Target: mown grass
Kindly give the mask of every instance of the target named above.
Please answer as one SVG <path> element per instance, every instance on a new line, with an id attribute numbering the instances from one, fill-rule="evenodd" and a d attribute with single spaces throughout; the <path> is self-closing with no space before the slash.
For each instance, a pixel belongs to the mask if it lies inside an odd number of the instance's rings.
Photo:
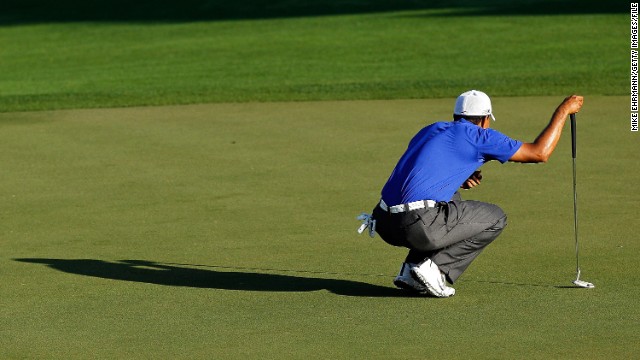
<path id="1" fill-rule="evenodd" d="M 628 359 L 637 354 L 638 287 L 633 274 L 639 249 L 633 224 L 638 194 L 628 190 L 637 175 L 633 163 L 638 140 L 628 130 L 627 97 L 588 97 L 578 119 L 578 180 L 583 278 L 597 284 L 594 290 L 567 289 L 575 275 L 574 263 L 570 142 L 566 135 L 548 165 L 489 164 L 484 170 L 484 184 L 463 196 L 500 204 L 509 215 L 509 225 L 501 237 L 482 254 L 456 284 L 458 293 L 451 299 L 409 298 L 390 284 L 406 252 L 356 233 L 355 215 L 374 206 L 381 187 L 410 137 L 428 121 L 449 118 L 453 99 L 431 100 L 254 103 L 113 109 L 0 113 L 3 173 L 0 179 L 2 203 L 0 237 L 0 358 L 103 358 L 346 359 L 499 358 Z M 495 97 L 496 128 L 524 141 L 534 139 L 562 97 Z"/>
<path id="2" fill-rule="evenodd" d="M 0 111 L 9 111 L 223 102 L 307 100 L 425 98 L 455 96 L 470 87 L 480 88 L 494 96 L 546 95 L 571 93 L 621 95 L 627 93 L 627 55 L 628 16 L 623 13 L 609 13 L 610 7 L 603 5 L 603 13 L 574 14 L 568 11 L 553 16 L 553 6 L 545 5 L 548 13 L 529 15 L 521 12 L 511 16 L 489 11 L 469 12 L 468 8 L 451 9 L 429 8 L 418 10 L 332 16 L 189 22 L 143 20 L 90 22 L 53 20 L 33 23 L 27 21 L 0 28 L 0 37 L 5 39 L 0 57 Z"/>

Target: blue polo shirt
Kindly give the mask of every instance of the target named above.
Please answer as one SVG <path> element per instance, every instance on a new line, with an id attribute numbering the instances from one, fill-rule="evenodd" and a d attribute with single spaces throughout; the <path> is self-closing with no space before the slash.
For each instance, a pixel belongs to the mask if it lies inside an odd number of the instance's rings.
<path id="1" fill-rule="evenodd" d="M 485 163 L 491 160 L 497 160 L 503 163 L 507 162 L 520 147 L 522 142 L 512 139 L 494 129 L 485 129 L 463 119 L 458 121 L 444 122 L 438 122 L 421 129 L 410 142 L 407 150 L 401 157 L 387 182 L 382 190 L 382 199 L 390 206 L 421 200 L 450 201 L 453 195 L 472 174 Z"/>

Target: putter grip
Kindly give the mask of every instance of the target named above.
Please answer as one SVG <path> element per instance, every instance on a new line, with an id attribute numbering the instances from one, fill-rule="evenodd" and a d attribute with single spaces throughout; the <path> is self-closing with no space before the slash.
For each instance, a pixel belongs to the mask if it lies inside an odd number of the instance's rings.
<path id="1" fill-rule="evenodd" d="M 571 127 L 572 147 L 572 156 L 575 160 L 576 156 L 576 118 L 575 114 L 570 114 Z"/>

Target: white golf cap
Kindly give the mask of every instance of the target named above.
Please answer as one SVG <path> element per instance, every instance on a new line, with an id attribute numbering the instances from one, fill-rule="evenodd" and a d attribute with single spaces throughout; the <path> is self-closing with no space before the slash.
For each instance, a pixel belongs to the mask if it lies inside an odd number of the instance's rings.
<path id="1" fill-rule="evenodd" d="M 454 115 L 484 116 L 490 115 L 495 122 L 495 117 L 493 116 L 491 102 L 489 96 L 483 92 L 475 90 L 471 90 L 461 94 L 456 101 L 454 109 Z"/>

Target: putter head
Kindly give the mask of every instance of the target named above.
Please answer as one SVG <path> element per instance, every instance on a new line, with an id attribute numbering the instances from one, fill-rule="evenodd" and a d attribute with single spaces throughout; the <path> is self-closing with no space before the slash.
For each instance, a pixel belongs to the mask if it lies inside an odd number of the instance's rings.
<path id="1" fill-rule="evenodd" d="M 595 286 L 593 283 L 587 282 L 579 279 L 580 275 L 580 269 L 578 269 L 577 272 L 577 276 L 575 280 L 572 283 L 577 286 L 583 288 L 594 288 Z"/>
<path id="2" fill-rule="evenodd" d="M 579 287 L 584 288 L 593 288 L 596 286 L 592 283 L 581 280 L 577 279 L 573 281 L 573 284 Z"/>

